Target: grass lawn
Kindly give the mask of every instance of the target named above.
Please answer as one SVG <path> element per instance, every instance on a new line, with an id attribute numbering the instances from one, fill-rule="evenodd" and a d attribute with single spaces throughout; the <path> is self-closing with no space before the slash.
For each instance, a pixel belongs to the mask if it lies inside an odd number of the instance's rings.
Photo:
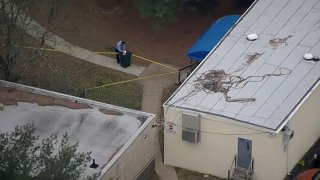
<path id="1" fill-rule="evenodd" d="M 141 85 L 136 82 L 128 82 L 130 83 L 118 84 L 120 85 L 115 85 L 108 87 L 104 87 L 96 89 L 88 90 L 86 92 L 86 98 L 98 101 L 103 101 L 108 103 L 125 107 L 132 109 L 140 110 L 141 108 L 142 93 L 142 89 Z M 99 82 L 99 84 L 108 84 L 103 82 Z M 109 82 L 110 84 L 110 80 L 105 80 L 105 82 Z M 121 78 L 117 79 L 121 81 Z"/>
<path id="2" fill-rule="evenodd" d="M 183 169 L 179 168 L 175 168 L 176 170 L 177 175 L 179 180 L 225 180 L 225 179 L 209 175 L 207 176 L 209 177 L 205 177 L 205 175 L 201 173 L 196 172 Z"/>
<path id="3" fill-rule="evenodd" d="M 135 76 L 130 75 L 107 68 L 102 67 L 61 53 L 48 53 L 46 57 L 36 62 L 23 77 L 17 82 L 19 83 L 41 88 L 71 95 L 84 97 L 85 93 L 85 89 L 125 80 L 136 78 Z M 142 91 L 142 86 L 137 82 L 131 82 L 129 83 L 121 84 L 107 87 L 94 89 L 86 91 L 86 98 L 98 101 L 129 108 L 139 110 L 141 109 Z"/>

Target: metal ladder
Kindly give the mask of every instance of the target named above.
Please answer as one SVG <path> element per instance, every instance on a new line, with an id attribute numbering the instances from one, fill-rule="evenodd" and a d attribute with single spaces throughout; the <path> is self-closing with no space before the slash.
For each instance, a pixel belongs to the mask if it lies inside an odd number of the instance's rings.
<path id="1" fill-rule="evenodd" d="M 228 180 L 251 180 L 254 172 L 254 159 L 252 158 L 250 162 L 250 164 L 248 168 L 239 167 L 237 161 L 237 154 L 236 154 L 232 162 L 230 169 L 228 171 Z"/>

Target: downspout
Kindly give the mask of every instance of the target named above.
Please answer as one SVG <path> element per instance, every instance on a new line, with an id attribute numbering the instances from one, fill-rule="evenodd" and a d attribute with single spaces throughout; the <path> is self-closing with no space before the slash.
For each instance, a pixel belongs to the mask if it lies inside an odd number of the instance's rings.
<path id="1" fill-rule="evenodd" d="M 286 152 L 286 167 L 287 175 L 289 176 L 291 175 L 289 171 L 289 144 L 290 140 L 293 135 L 294 131 L 289 128 L 289 124 L 286 124 L 284 131 L 284 143 L 285 141 L 284 149 Z"/>
<path id="2" fill-rule="evenodd" d="M 286 134 L 286 150 L 287 160 L 286 164 L 287 168 L 287 175 L 289 175 L 290 177 L 289 166 L 289 140 L 290 142 L 289 136 L 290 135 Z"/>

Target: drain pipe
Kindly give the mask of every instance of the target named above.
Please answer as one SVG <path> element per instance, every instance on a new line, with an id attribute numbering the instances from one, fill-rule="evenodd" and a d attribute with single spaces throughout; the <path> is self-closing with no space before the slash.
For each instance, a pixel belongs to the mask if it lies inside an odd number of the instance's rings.
<path id="1" fill-rule="evenodd" d="M 284 143 L 285 141 L 284 149 L 286 152 L 286 167 L 287 175 L 289 176 L 291 175 L 289 171 L 289 144 L 290 140 L 293 136 L 294 135 L 294 131 L 289 128 L 289 124 L 287 124 L 282 130 L 284 133 Z"/>
<path id="2" fill-rule="evenodd" d="M 291 175 L 289 171 L 289 139 L 290 141 L 289 136 L 287 133 L 288 129 L 286 131 L 286 150 L 287 160 L 286 164 L 287 168 L 287 175 L 290 176 Z"/>

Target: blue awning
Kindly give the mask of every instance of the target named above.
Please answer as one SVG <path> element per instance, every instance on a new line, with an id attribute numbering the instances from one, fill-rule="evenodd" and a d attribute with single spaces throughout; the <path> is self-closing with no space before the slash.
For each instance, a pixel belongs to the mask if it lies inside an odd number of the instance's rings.
<path id="1" fill-rule="evenodd" d="M 202 61 L 207 55 L 216 45 L 223 37 L 228 31 L 237 21 L 240 17 L 240 15 L 228 15 L 230 16 L 225 16 L 219 19 L 211 25 L 209 29 L 205 32 L 189 50 L 187 56 L 193 60 L 200 61 Z"/>

